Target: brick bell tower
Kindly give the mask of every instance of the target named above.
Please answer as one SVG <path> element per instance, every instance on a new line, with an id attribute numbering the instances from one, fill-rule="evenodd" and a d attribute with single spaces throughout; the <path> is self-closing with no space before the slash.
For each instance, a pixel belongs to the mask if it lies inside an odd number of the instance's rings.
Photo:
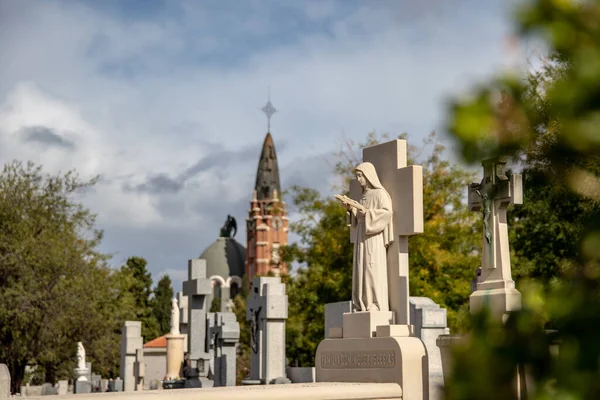
<path id="1" fill-rule="evenodd" d="M 287 273 L 287 265 L 281 262 L 279 255 L 279 247 L 288 244 L 288 220 L 285 205 L 281 198 L 280 178 L 275 147 L 270 131 L 270 118 L 276 111 L 269 100 L 263 109 L 268 118 L 268 132 L 265 137 L 257 169 L 256 181 L 248 217 L 246 218 L 247 238 L 246 276 L 251 283 L 254 276 L 259 275 L 265 276 L 271 273 L 276 276 Z"/>

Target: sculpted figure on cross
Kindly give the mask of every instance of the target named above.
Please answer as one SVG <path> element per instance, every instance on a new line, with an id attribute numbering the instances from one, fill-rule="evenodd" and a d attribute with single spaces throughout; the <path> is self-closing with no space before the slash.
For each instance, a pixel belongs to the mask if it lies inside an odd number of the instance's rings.
<path id="1" fill-rule="evenodd" d="M 373 164 L 366 162 L 356 167 L 355 172 L 357 180 L 362 188 L 362 195 L 358 203 L 351 201 L 344 202 L 349 214 L 350 223 L 353 228 L 354 237 L 352 302 L 355 311 L 389 311 L 387 268 L 387 248 L 394 239 L 393 232 L 393 214 L 391 197 L 380 182 Z"/>

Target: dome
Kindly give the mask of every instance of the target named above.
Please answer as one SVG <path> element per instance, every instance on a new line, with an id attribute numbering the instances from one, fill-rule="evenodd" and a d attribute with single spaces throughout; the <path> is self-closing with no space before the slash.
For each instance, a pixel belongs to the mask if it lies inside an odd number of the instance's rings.
<path id="1" fill-rule="evenodd" d="M 245 272 L 246 251 L 245 247 L 238 243 L 235 239 L 228 237 L 220 237 L 202 252 L 200 258 L 206 260 L 207 270 L 207 278 L 214 276 L 219 276 L 225 279 L 230 276 L 234 276 L 243 277 Z"/>

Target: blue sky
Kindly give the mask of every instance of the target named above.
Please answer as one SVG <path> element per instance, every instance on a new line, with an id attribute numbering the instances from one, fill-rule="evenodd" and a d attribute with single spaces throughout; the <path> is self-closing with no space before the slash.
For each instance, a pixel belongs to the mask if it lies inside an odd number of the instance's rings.
<path id="1" fill-rule="evenodd" d="M 43 165 L 47 173 L 76 169 L 84 178 L 100 174 L 101 182 L 81 200 L 98 215 L 98 225 L 106 231 L 102 250 L 114 254 L 112 265 L 119 266 L 130 254 L 146 257 L 155 281 L 166 272 L 173 278 L 177 291 L 186 273 L 187 259 L 197 257 L 217 236 L 227 214 L 233 214 L 243 226 L 252 190 L 259 153 L 266 129 L 266 117 L 258 110 L 266 103 L 269 85 L 273 104 L 280 111 L 273 116 L 271 130 L 277 147 L 284 188 L 296 183 L 330 193 L 335 179 L 328 164 L 340 146 L 342 135 L 360 142 L 370 131 L 398 133 L 407 132 L 415 145 L 432 130 L 442 131 L 446 100 L 452 95 L 465 92 L 476 83 L 510 66 L 521 66 L 525 48 L 507 49 L 511 31 L 508 17 L 512 1 L 448 0 L 235 1 L 173 0 L 82 1 L 68 0 L 0 0 L 0 161 L 30 160 Z M 236 238 L 245 245 L 245 231 Z"/>

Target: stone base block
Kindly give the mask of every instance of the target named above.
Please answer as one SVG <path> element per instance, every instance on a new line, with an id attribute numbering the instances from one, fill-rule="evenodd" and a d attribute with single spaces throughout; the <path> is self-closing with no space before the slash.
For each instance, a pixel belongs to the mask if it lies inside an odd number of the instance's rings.
<path id="1" fill-rule="evenodd" d="M 315 367 L 288 367 L 286 372 L 288 376 L 292 383 L 310 383 L 315 382 Z"/>
<path id="2" fill-rule="evenodd" d="M 488 306 L 493 316 L 502 317 L 506 312 L 516 311 L 521 309 L 521 294 L 516 288 L 507 287 L 505 288 L 483 290 L 479 289 L 472 293 L 470 297 L 470 312 L 472 313 L 476 312 L 485 306 Z"/>
<path id="3" fill-rule="evenodd" d="M 325 338 L 343 338 L 343 328 L 341 327 L 331 327 L 333 328 L 329 328 L 327 337 Z"/>
<path id="4" fill-rule="evenodd" d="M 376 327 L 376 337 L 403 337 L 414 336 L 414 327 L 411 325 L 381 325 Z"/>
<path id="5" fill-rule="evenodd" d="M 91 383 L 88 381 L 76 381 L 74 387 L 74 393 L 77 394 L 87 393 L 91 393 Z"/>
<path id="6" fill-rule="evenodd" d="M 376 330 L 378 326 L 389 325 L 393 324 L 393 311 L 376 311 L 372 312 L 366 311 L 365 312 L 343 313 L 343 338 L 370 338 L 376 336 Z"/>
<path id="7" fill-rule="evenodd" d="M 316 382 L 353 382 L 376 383 L 398 383 L 402 389 L 402 399 L 407 400 L 429 400 L 429 387 L 428 358 L 426 349 L 422 341 L 415 337 L 375 337 L 373 338 L 359 338 L 325 339 L 318 346 L 315 359 L 316 365 Z"/>
<path id="8" fill-rule="evenodd" d="M 199 377 L 201 378 L 187 379 L 185 381 L 184 388 L 210 388 L 214 386 L 214 381 L 211 380 L 204 377 Z"/>

